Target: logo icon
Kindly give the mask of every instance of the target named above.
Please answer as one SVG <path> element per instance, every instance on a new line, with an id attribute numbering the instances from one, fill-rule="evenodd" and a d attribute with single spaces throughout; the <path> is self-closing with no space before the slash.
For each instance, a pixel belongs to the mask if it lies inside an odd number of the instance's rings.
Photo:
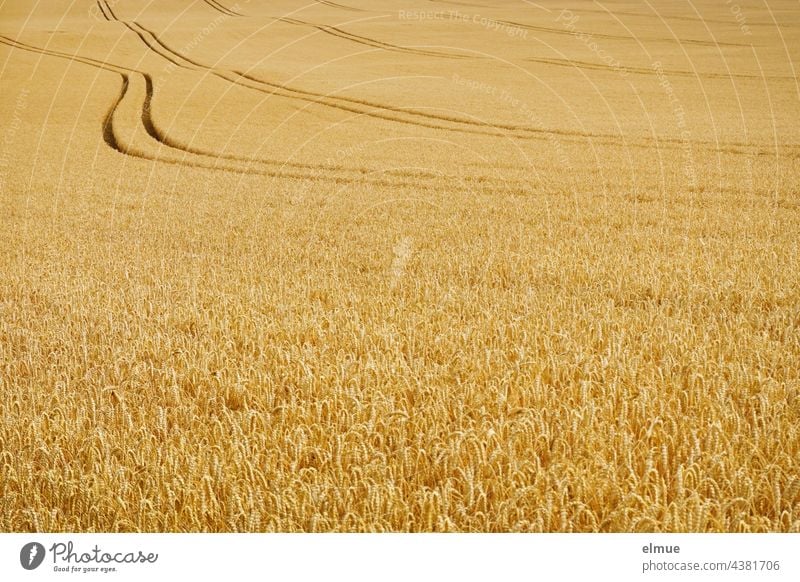
<path id="1" fill-rule="evenodd" d="M 37 542 L 30 542 L 23 546 L 20 552 L 20 562 L 23 568 L 27 570 L 33 570 L 40 566 L 45 557 L 45 549 L 43 545 Z"/>

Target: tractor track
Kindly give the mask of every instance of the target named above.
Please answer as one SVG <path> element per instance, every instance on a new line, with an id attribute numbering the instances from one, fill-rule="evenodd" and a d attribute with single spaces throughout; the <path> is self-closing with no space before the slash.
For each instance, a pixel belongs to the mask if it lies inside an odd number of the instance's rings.
<path id="1" fill-rule="evenodd" d="M 670 37 L 640 37 L 625 35 L 619 35 L 586 31 L 579 31 L 566 28 L 557 28 L 540 26 L 522 23 L 506 20 L 496 20 L 496 22 L 532 31 L 553 34 L 576 37 L 581 36 L 618 41 L 624 41 L 641 43 L 654 42 L 661 42 L 676 43 L 680 45 L 691 45 L 711 47 L 726 47 L 751 48 L 752 44 L 711 41 L 695 39 L 685 39 Z"/>
<path id="2" fill-rule="evenodd" d="M 523 126 L 479 121 L 462 117 L 435 114 L 409 108 L 402 108 L 348 97 L 327 95 L 271 82 L 237 70 L 222 70 L 204 65 L 183 55 L 171 48 L 153 32 L 137 23 L 119 21 L 133 30 L 148 47 L 174 66 L 191 70 L 206 72 L 232 83 L 267 94 L 300 100 L 374 118 L 432 129 L 492 137 L 522 139 L 549 140 L 553 135 L 577 143 L 591 142 L 595 144 L 646 149 L 657 148 L 678 150 L 685 147 L 685 142 L 679 138 L 643 138 L 627 139 L 617 134 L 604 134 Z M 712 141 L 696 140 L 692 145 L 723 153 L 754 153 L 758 155 L 774 155 L 770 149 L 762 150 L 759 145 L 733 142 L 718 144 Z"/>
<path id="3" fill-rule="evenodd" d="M 203 0 L 205 4 L 209 5 L 214 10 L 228 16 L 237 17 L 241 17 L 245 15 L 243 15 L 232 10 L 226 7 L 219 2 L 215 0 Z"/>
<path id="4" fill-rule="evenodd" d="M 241 173 L 307 180 L 323 180 L 338 183 L 366 182 L 371 184 L 399 186 L 403 182 L 368 179 L 373 169 L 266 160 L 231 154 L 217 154 L 176 141 L 161 131 L 153 120 L 151 111 L 155 90 L 153 78 L 145 72 L 88 57 L 35 47 L 0 35 L 0 43 L 19 49 L 78 62 L 121 75 L 121 88 L 103 121 L 102 134 L 105 144 L 120 153 L 153 161 Z M 240 71 L 217 69 L 191 59 L 172 49 L 154 33 L 135 21 L 127 22 L 117 17 L 107 0 L 97 0 L 98 8 L 105 19 L 122 25 L 131 32 L 150 50 L 173 66 L 193 71 L 211 74 L 230 83 L 267 94 L 308 102 L 374 118 L 439 130 L 505 138 L 546 139 L 555 135 L 569 141 L 600 143 L 622 147 L 663 148 L 679 149 L 685 145 L 681 139 L 636 138 L 629 140 L 614 134 L 596 134 L 492 123 L 377 103 L 348 97 L 327 95 L 274 83 Z M 145 87 L 140 119 L 147 135 L 160 145 L 180 153 L 184 159 L 159 157 L 136 151 L 120 143 L 114 131 L 114 116 L 131 91 L 132 75 L 140 75 Z M 692 145 L 730 153 L 754 153 L 760 155 L 774 155 L 773 150 L 762 150 L 766 145 L 733 143 L 719 144 L 693 140 Z M 614 68 L 590 63 L 530 58 L 531 62 L 551 65 L 598 69 Z M 437 173 L 400 170 L 386 173 L 398 177 L 463 179 L 459 177 L 445 177 Z M 293 24 L 311 26 L 332 34 L 336 33 L 349 34 L 337 28 L 290 19 L 280 19 Z M 708 73 L 709 78 L 734 78 L 761 79 L 758 75 L 731 75 Z M 487 186 L 497 181 L 484 176 L 465 178 Z M 638 74 L 656 74 L 648 69 L 627 67 L 626 71 Z M 704 75 L 682 71 L 667 71 L 668 75 L 693 76 Z M 797 157 L 797 145 L 783 147 Z M 184 158 L 187 154 L 201 158 L 189 161 Z M 505 186 L 518 181 L 501 180 Z M 379 42 L 363 37 L 364 41 Z"/>
<path id="5" fill-rule="evenodd" d="M 735 19 L 727 20 L 710 18 L 675 15 L 650 14 L 644 13 L 614 10 L 612 14 L 655 19 L 664 22 L 672 20 L 678 20 L 705 24 L 710 23 L 719 24 L 723 24 L 738 28 L 740 25 Z M 608 15 L 610 11 L 584 8 L 571 8 L 571 12 L 594 13 Z M 775 28 L 777 24 L 769 22 L 755 22 L 748 20 L 746 23 L 748 27 L 758 26 Z M 783 23 L 782 26 L 787 26 Z"/>
<path id="6" fill-rule="evenodd" d="M 350 11 L 359 12 L 367 12 L 367 10 L 359 8 L 353 7 L 348 6 L 324 0 L 317 0 L 317 3 L 336 8 Z"/>
<path id="7" fill-rule="evenodd" d="M 330 35 L 366 46 L 389 51 L 423 56 L 454 59 L 483 59 L 483 57 L 415 48 L 396 45 L 351 33 L 330 25 L 323 25 L 286 17 L 281 17 L 274 20 L 294 25 L 311 27 Z"/>
<path id="8" fill-rule="evenodd" d="M 526 61 L 548 65 L 591 70 L 610 71 L 621 71 L 633 74 L 656 76 L 658 72 L 652 68 L 624 66 L 617 67 L 598 63 L 593 63 L 568 59 L 553 59 L 529 57 Z M 765 75 L 738 73 L 726 73 L 698 72 L 679 70 L 672 70 L 662 69 L 663 73 L 668 76 L 676 76 L 690 78 L 719 79 L 744 79 L 761 81 L 766 80 L 781 80 L 794 81 L 795 77 L 782 75 Z"/>
<path id="9" fill-rule="evenodd" d="M 521 180 L 508 180 L 485 176 L 450 176 L 428 171 L 389 170 L 381 172 L 371 168 L 307 164 L 256 159 L 226 154 L 217 154 L 186 146 L 168 138 L 157 126 L 152 118 L 152 102 L 155 91 L 152 77 L 144 72 L 91 58 L 38 47 L 0 35 L 0 43 L 15 49 L 83 64 L 119 75 L 121 83 L 120 90 L 103 118 L 102 127 L 102 140 L 112 149 L 123 155 L 155 162 L 243 174 L 343 184 L 363 184 L 398 187 L 419 187 L 419 180 L 443 180 L 455 189 L 468 189 L 483 188 L 496 191 L 513 187 L 521 192 L 530 184 Z M 114 120 L 119 109 L 130 93 L 133 75 L 139 76 L 144 84 L 145 92 L 141 106 L 140 120 L 147 135 L 160 145 L 179 153 L 180 158 L 171 158 L 142 152 L 120 143 L 115 131 Z M 414 181 L 383 180 L 369 177 L 376 172 L 399 178 L 407 178 Z M 276 168 L 272 170 L 252 168 L 253 164 L 267 165 Z M 204 161 L 190 161 L 185 158 L 186 154 L 201 157 Z M 240 163 L 240 165 L 220 164 L 220 160 Z M 287 171 L 282 168 L 289 168 L 294 171 Z"/>

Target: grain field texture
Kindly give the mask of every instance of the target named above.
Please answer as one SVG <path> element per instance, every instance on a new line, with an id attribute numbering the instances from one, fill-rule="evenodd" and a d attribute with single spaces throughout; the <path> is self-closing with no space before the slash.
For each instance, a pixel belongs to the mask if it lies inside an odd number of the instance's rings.
<path id="1" fill-rule="evenodd" d="M 111 532 L 439 532 L 800 532 L 800 5 L 793 0 L 639 2 L 484 0 L 469 1 L 162 0 L 0 0 L 0 531 Z"/>

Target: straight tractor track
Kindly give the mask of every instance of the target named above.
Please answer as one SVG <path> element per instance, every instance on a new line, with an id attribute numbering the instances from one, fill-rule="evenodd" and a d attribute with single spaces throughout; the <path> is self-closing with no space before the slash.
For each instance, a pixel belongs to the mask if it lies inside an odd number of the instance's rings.
<path id="1" fill-rule="evenodd" d="M 295 25 L 311 27 L 338 38 L 354 42 L 362 45 L 389 51 L 425 56 L 454 59 L 468 59 L 475 60 L 485 58 L 481 56 L 468 55 L 415 48 L 401 46 L 388 43 L 367 37 L 353 34 L 333 26 L 317 24 L 286 17 L 280 17 L 275 20 Z"/>
<path id="2" fill-rule="evenodd" d="M 641 67 L 621 66 L 617 67 L 610 65 L 565 59 L 553 59 L 529 57 L 526 61 L 554 66 L 567 67 L 590 70 L 613 71 L 621 71 L 632 74 L 653 76 L 658 75 L 657 71 L 651 68 Z M 726 73 L 698 72 L 679 70 L 665 70 L 661 70 L 665 75 L 692 78 L 715 79 L 746 79 L 759 81 L 768 80 L 781 80 L 794 81 L 794 77 L 778 75 L 765 75 L 738 73 Z"/>
<path id="3" fill-rule="evenodd" d="M 533 31 L 538 32 L 570 36 L 585 36 L 589 37 L 620 41 L 647 42 L 661 42 L 676 43 L 680 45 L 691 45 L 712 47 L 727 46 L 729 47 L 750 48 L 752 44 L 739 43 L 721 42 L 714 40 L 684 39 L 672 37 L 639 37 L 627 35 L 620 35 L 601 33 L 586 31 L 585 32 L 562 28 L 545 27 L 505 20 L 493 21 L 511 26 Z"/>

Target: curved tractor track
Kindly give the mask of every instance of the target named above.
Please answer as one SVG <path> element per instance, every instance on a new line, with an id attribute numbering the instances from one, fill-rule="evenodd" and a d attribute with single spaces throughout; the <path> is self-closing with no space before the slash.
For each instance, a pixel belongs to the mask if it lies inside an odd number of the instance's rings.
<path id="1" fill-rule="evenodd" d="M 173 66 L 190 70 L 208 73 L 230 82 L 265 94 L 299 100 L 373 118 L 438 130 L 502 138 L 546 140 L 555 135 L 572 142 L 640 148 L 681 149 L 686 145 L 680 138 L 659 138 L 643 137 L 629 140 L 620 135 L 549 129 L 476 120 L 464 117 L 431 113 L 410 108 L 397 107 L 354 98 L 318 93 L 268 81 L 240 71 L 213 68 L 198 62 L 171 48 L 152 31 L 133 21 L 128 22 L 118 19 L 109 6 L 107 0 L 97 0 L 104 5 L 110 15 L 109 19 L 120 23 L 136 34 L 148 48 Z M 757 155 L 773 155 L 774 151 L 751 144 L 735 142 L 720 144 L 715 142 L 698 140 L 692 144 L 714 152 L 735 153 L 749 153 Z"/>
<path id="2" fill-rule="evenodd" d="M 235 70 L 217 69 L 198 62 L 171 48 L 153 32 L 134 21 L 124 21 L 118 18 L 105 0 L 98 0 L 105 8 L 103 12 L 107 19 L 121 24 L 137 35 L 147 48 L 165 60 L 172 66 L 194 71 L 208 73 L 230 82 L 268 95 L 279 96 L 325 106 L 365 116 L 428 128 L 496 137 L 510 137 L 512 132 L 523 132 L 523 135 L 513 135 L 513 137 L 544 139 L 550 133 L 583 139 L 601 139 L 608 136 L 594 135 L 577 132 L 557 131 L 550 132 L 541 129 L 477 121 L 472 119 L 441 115 L 405 108 L 394 107 L 368 101 L 340 96 L 328 95 L 295 88 L 261 79 L 247 73 Z"/>
<path id="3" fill-rule="evenodd" d="M 288 179 L 348 184 L 355 183 L 394 187 L 419 186 L 419 180 L 444 179 L 450 189 L 458 190 L 491 189 L 495 192 L 512 187 L 518 192 L 529 185 L 525 181 L 502 179 L 483 175 L 467 176 L 448 176 L 429 171 L 381 170 L 363 167 L 349 167 L 327 164 L 308 164 L 249 158 L 235 155 L 207 152 L 172 140 L 157 126 L 152 117 L 152 102 L 155 94 L 153 78 L 145 72 L 88 57 L 38 47 L 0 35 L 0 43 L 15 49 L 83 64 L 119 75 L 121 83 L 120 90 L 102 121 L 102 136 L 105 143 L 120 154 L 150 161 L 199 168 Z M 126 133 L 136 133 L 135 129 L 119 123 L 123 108 L 130 118 L 135 116 L 148 137 L 159 145 L 177 154 L 172 157 L 146 151 Z M 375 173 L 401 178 L 408 178 L 413 181 L 386 180 L 374 177 Z M 253 165 L 269 166 L 273 169 L 253 167 Z M 220 164 L 220 160 L 239 163 Z M 137 99 L 138 92 L 138 103 L 128 103 Z"/>
<path id="4" fill-rule="evenodd" d="M 215 11 L 228 16 L 237 17 L 243 17 L 244 15 L 226 7 L 219 2 L 215 0 L 203 0 L 205 4 L 209 5 Z"/>
<path id="5" fill-rule="evenodd" d="M 188 148 L 165 135 L 154 123 L 151 112 L 154 93 L 154 84 L 151 76 L 141 71 L 86 57 L 38 47 L 0 35 L 0 43 L 19 50 L 85 64 L 120 76 L 121 86 L 118 94 L 105 116 L 102 125 L 103 140 L 109 147 L 122 154 L 151 161 L 184 165 L 190 167 L 223 170 L 241 173 L 307 180 L 323 180 L 342 183 L 365 182 L 383 185 L 398 184 L 377 180 L 366 180 L 333 175 L 337 173 L 348 173 L 363 176 L 374 171 L 367 168 L 351 168 L 329 165 L 315 165 L 267 160 L 257 160 L 232 155 L 211 153 L 194 148 Z M 160 145 L 183 154 L 175 158 L 146 153 L 137 145 L 122 137 L 124 130 L 115 122 L 121 109 L 131 97 L 132 89 L 141 83 L 144 88 L 140 106 L 136 107 L 141 124 L 147 135 Z M 218 163 L 220 159 L 251 164 L 255 163 L 281 168 L 285 167 L 300 170 L 311 170 L 311 173 L 288 172 L 280 169 L 271 171 L 230 165 L 226 166 Z M 404 172 L 399 175 L 418 177 L 432 177 L 436 174 L 422 172 L 416 173 Z M 185 160 L 186 154 L 208 158 L 206 162 Z"/>
<path id="6" fill-rule="evenodd" d="M 349 11 L 360 12 L 367 12 L 367 10 L 360 8 L 348 6 L 328 1 L 324 0 L 317 0 L 317 3 L 332 7 Z"/>
<path id="7" fill-rule="evenodd" d="M 156 125 L 152 117 L 152 107 L 155 91 L 153 78 L 143 71 L 92 58 L 34 46 L 0 35 L 0 42 L 13 48 L 80 63 L 120 75 L 120 91 L 103 119 L 102 136 L 105 143 L 119 153 L 151 161 L 201 168 L 282 178 L 340 183 L 365 183 L 383 186 L 409 186 L 414 183 L 376 178 L 374 169 L 325 164 L 307 164 L 255 158 L 207 151 L 172 139 Z M 150 50 L 176 67 L 214 75 L 228 82 L 267 94 L 301 100 L 375 118 L 436 129 L 501 137 L 532 138 L 545 139 L 546 130 L 506 125 L 495 125 L 478 121 L 383 105 L 355 99 L 321 94 L 272 83 L 242 72 L 214 69 L 193 60 L 168 47 L 156 34 L 137 23 L 119 20 L 106 0 L 98 0 L 97 4 L 106 20 L 120 23 L 137 36 Z M 383 173 L 399 178 L 406 177 L 416 179 L 447 178 L 450 186 L 460 190 L 458 183 L 476 184 L 479 188 L 507 188 L 512 185 L 524 188 L 527 184 L 517 181 L 484 176 L 460 177 L 422 171 L 395 170 Z M 574 139 L 609 140 L 619 144 L 619 136 L 597 135 L 555 131 L 551 133 Z M 129 138 L 137 132 L 130 127 L 137 121 L 155 148 L 140 147 L 142 138 Z M 645 147 L 664 147 L 665 139 L 655 144 L 630 143 L 621 145 Z M 118 121 L 122 115 L 130 122 L 127 127 Z M 725 144 L 729 149 L 742 144 Z"/>
<path id="8" fill-rule="evenodd" d="M 390 51 L 421 56 L 455 59 L 460 59 L 481 60 L 485 57 L 479 56 L 445 52 L 401 46 L 388 43 L 367 37 L 353 34 L 333 26 L 317 24 L 287 17 L 281 17 L 274 20 L 294 25 L 311 27 L 330 35 L 359 44 L 373 48 Z"/>

